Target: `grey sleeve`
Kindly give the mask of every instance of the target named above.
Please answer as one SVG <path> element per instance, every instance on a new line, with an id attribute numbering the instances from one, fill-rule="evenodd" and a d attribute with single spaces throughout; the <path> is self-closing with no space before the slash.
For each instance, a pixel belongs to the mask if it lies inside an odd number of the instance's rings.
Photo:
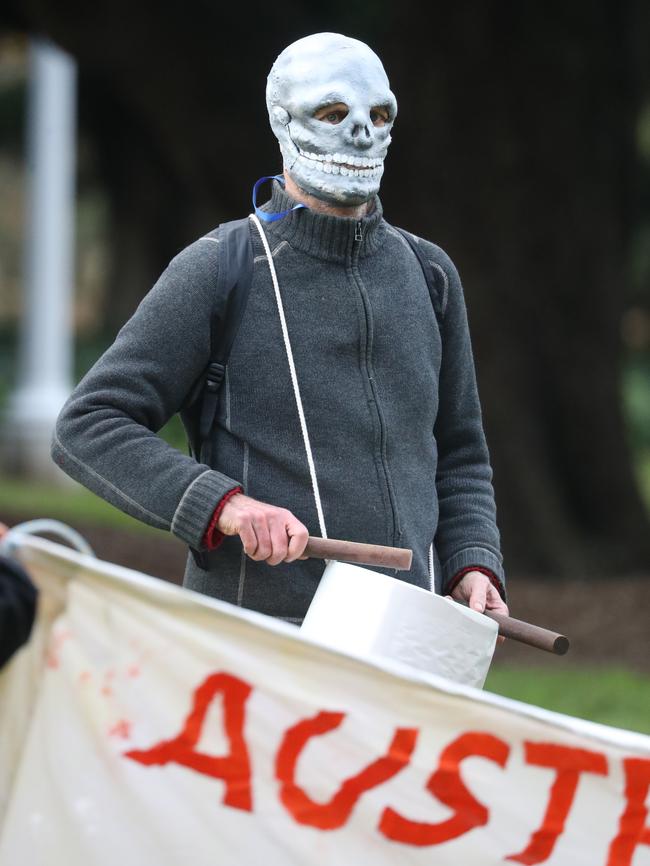
<path id="1" fill-rule="evenodd" d="M 455 266 L 442 251 L 437 248 L 436 263 L 445 272 L 448 282 L 447 304 L 441 329 L 442 343 L 442 360 L 439 383 L 439 407 L 434 431 L 439 454 L 436 483 L 439 506 L 439 520 L 435 543 L 442 567 L 442 592 L 459 571 L 470 566 L 487 568 L 498 578 L 505 594 L 505 577 L 502 565 L 490 460 L 484 433 L 466 310 L 461 282 Z"/>
<path id="2" fill-rule="evenodd" d="M 75 389 L 58 418 L 52 444 L 52 458 L 69 475 L 123 511 L 155 527 L 170 530 L 193 548 L 201 549 L 203 537 L 214 510 L 223 495 L 240 484 L 166 444 L 156 433 L 183 405 L 192 387 L 208 365 L 210 353 L 210 316 L 217 286 L 218 250 L 216 241 L 202 238 L 181 252 L 170 264 L 111 345 Z"/>

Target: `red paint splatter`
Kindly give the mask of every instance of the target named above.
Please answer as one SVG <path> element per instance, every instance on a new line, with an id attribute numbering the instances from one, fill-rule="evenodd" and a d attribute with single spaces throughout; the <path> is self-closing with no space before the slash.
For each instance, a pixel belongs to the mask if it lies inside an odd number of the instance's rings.
<path id="1" fill-rule="evenodd" d="M 112 689 L 108 686 L 104 685 L 101 689 L 101 694 L 106 697 L 110 697 L 113 693 Z"/>
<path id="2" fill-rule="evenodd" d="M 55 634 L 52 634 L 50 641 L 50 646 L 46 649 L 45 663 L 48 668 L 55 669 L 60 666 L 60 662 L 59 653 L 64 643 L 73 636 L 69 630 L 63 630 Z"/>
<path id="3" fill-rule="evenodd" d="M 80 683 L 85 683 L 89 682 L 92 678 L 92 674 L 90 671 L 86 670 L 80 673 L 78 678 Z"/>
<path id="4" fill-rule="evenodd" d="M 116 737 L 123 739 L 129 739 L 131 735 L 131 731 L 132 723 L 125 719 L 120 719 L 108 731 L 109 736 Z"/>
<path id="5" fill-rule="evenodd" d="M 140 676 L 141 672 L 140 666 L 137 664 L 131 664 L 127 669 L 126 673 L 128 677 L 134 678 Z"/>

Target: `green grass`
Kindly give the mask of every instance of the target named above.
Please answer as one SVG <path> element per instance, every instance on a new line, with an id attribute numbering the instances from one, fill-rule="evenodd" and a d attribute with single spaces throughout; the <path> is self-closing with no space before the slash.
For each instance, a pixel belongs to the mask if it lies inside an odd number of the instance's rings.
<path id="1" fill-rule="evenodd" d="M 650 734 L 650 677 L 620 669 L 577 669 L 563 672 L 494 667 L 490 672 L 485 685 L 485 690 L 565 714 L 606 724 Z"/>
<path id="2" fill-rule="evenodd" d="M 67 487 L 59 488 L 44 484 L 39 484 L 0 475 L 0 520 L 8 515 L 14 518 L 48 517 L 72 524 L 90 524 L 114 527 L 128 530 L 157 532 L 158 531 L 125 514 L 84 488 L 73 482 Z"/>

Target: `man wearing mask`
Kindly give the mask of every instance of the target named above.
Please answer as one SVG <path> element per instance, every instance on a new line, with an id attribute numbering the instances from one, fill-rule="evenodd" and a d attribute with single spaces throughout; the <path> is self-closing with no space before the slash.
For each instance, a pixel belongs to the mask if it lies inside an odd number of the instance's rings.
<path id="1" fill-rule="evenodd" d="M 76 389 L 61 414 L 53 442 L 53 458 L 72 476 L 133 516 L 172 532 L 203 555 L 188 559 L 184 585 L 223 600 L 295 622 L 302 620 L 322 574 L 323 562 L 301 559 L 309 533 L 413 549 L 413 565 L 400 579 L 453 596 L 477 609 L 507 611 L 489 459 L 484 437 L 462 289 L 456 269 L 445 253 L 433 244 L 401 234 L 384 220 L 378 190 L 398 106 L 379 58 L 363 42 L 324 32 L 294 42 L 278 56 L 267 81 L 267 107 L 283 158 L 283 176 L 273 180 L 271 198 L 250 220 L 253 266 L 250 292 L 229 357 L 206 462 L 198 462 L 165 445 L 155 434 L 183 406 L 210 362 L 210 323 L 215 307 L 223 317 L 227 299 L 215 297 L 223 236 L 219 228 L 207 234 L 176 256 L 112 345 Z M 442 284 L 439 312 L 434 309 L 423 266 L 411 243 Z"/>

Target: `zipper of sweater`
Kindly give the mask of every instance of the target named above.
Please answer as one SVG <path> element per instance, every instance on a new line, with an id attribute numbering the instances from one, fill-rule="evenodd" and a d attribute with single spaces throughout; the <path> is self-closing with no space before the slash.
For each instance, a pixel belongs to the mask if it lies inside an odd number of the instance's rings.
<path id="1" fill-rule="evenodd" d="M 373 372 L 372 358 L 373 348 L 373 333 L 374 329 L 371 302 L 358 269 L 358 265 L 361 252 L 361 242 L 363 238 L 363 221 L 357 220 L 355 226 L 354 244 L 350 252 L 349 264 L 352 272 L 352 278 L 356 285 L 360 294 L 366 321 L 366 329 L 365 346 L 361 348 L 364 354 L 363 360 L 371 394 L 380 434 L 379 450 L 376 456 L 379 460 L 382 467 L 388 502 L 392 519 L 392 531 L 388 543 L 394 546 L 401 543 L 402 532 L 400 524 L 396 499 L 387 459 L 387 436 L 386 423 L 380 403 L 376 378 Z"/>

